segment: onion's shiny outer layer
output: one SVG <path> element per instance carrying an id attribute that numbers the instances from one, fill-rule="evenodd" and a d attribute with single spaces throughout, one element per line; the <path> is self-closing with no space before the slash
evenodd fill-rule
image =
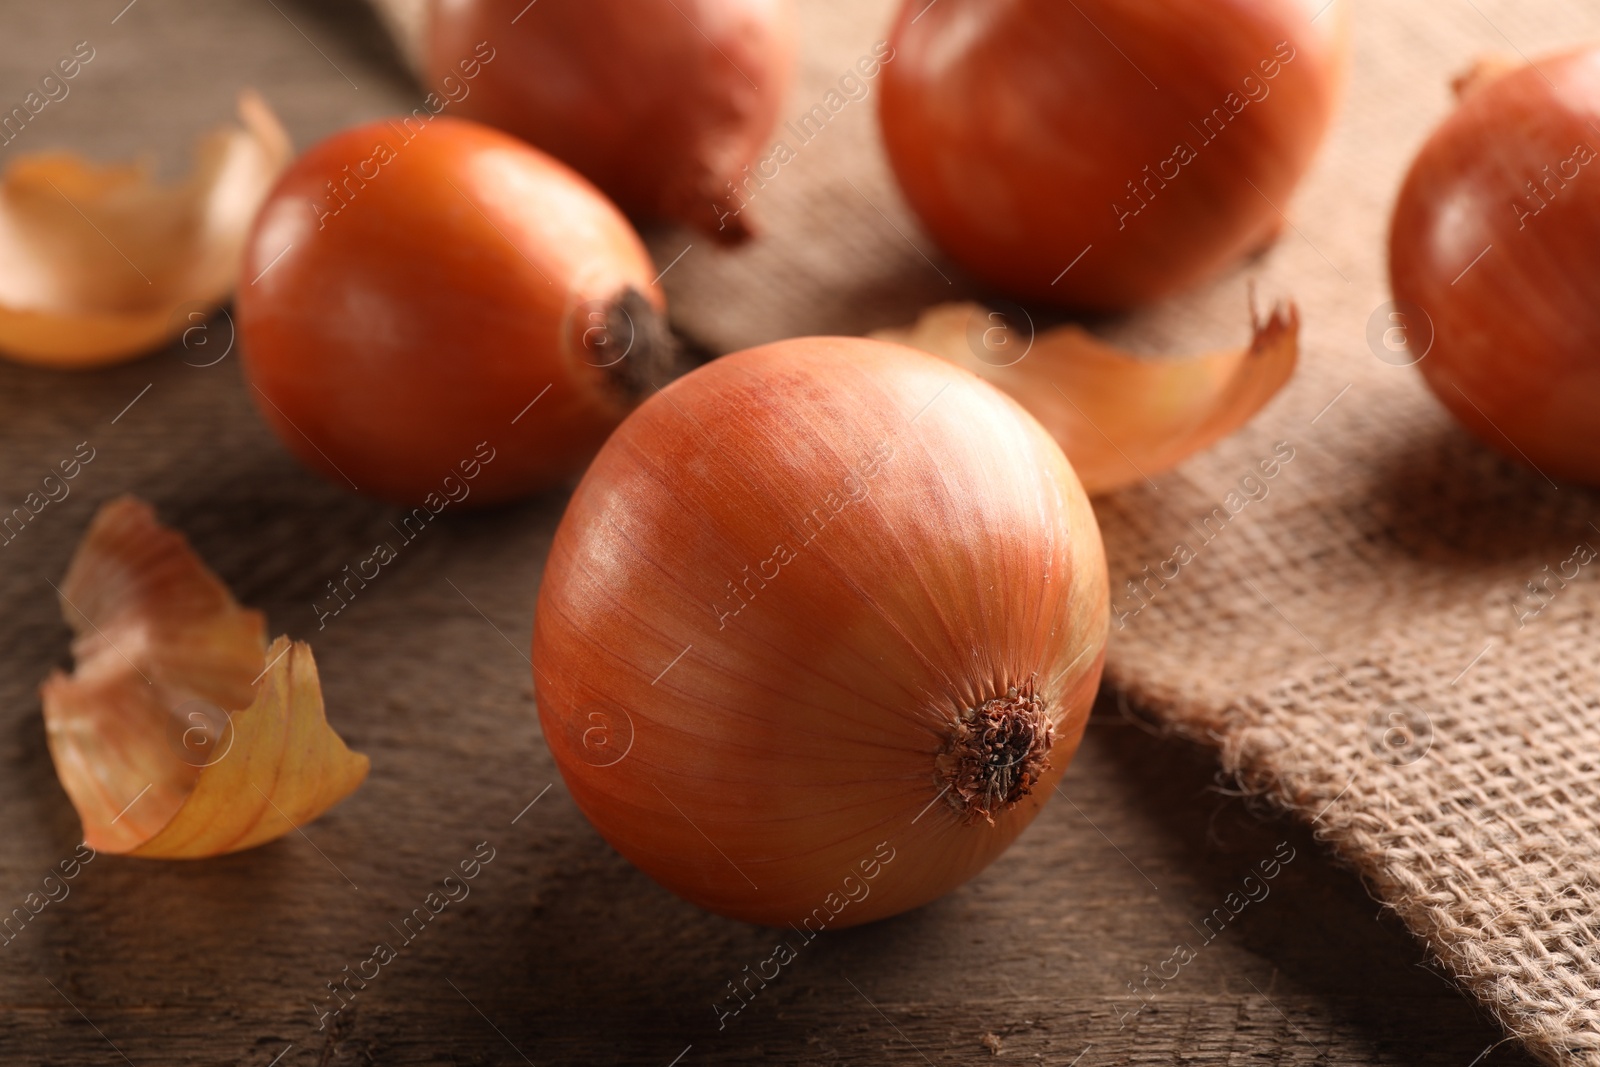
<path id="1" fill-rule="evenodd" d="M 1600 486 L 1600 143 L 1600 48 L 1588 47 L 1503 73 L 1484 67 L 1464 86 L 1460 105 L 1433 133 L 1416 158 L 1398 197 L 1390 232 L 1390 278 L 1399 313 L 1418 317 L 1405 325 L 1416 356 L 1420 331 L 1432 329 L 1418 366 L 1432 391 L 1464 426 L 1488 445 L 1550 477 Z"/>
<path id="2" fill-rule="evenodd" d="M 995 0 L 905 0 L 891 38 L 896 58 L 885 66 L 879 114 L 888 154 L 902 189 L 924 224 L 951 257 L 985 282 L 1019 297 L 1082 307 L 1119 310 L 1201 282 L 1269 239 L 1328 126 L 1342 72 L 1342 12 L 1335 8 L 1312 21 L 1312 7 L 1294 0 Z"/>
<path id="3" fill-rule="evenodd" d="M 502 132 L 464 120 L 436 117 L 421 128 L 395 119 L 336 133 L 293 163 L 265 204 L 250 239 L 237 309 L 244 366 L 262 414 L 292 453 L 333 481 L 372 495 L 437 511 L 447 499 L 487 503 L 550 488 L 576 475 L 644 389 L 633 379 L 664 303 L 648 253 L 626 219 L 593 186 L 559 162 Z"/>
<path id="4" fill-rule="evenodd" d="M 532 651 L 543 733 L 580 808 L 620 852 L 672 891 L 725 916 L 812 931 L 867 922 L 929 902 L 984 869 L 1035 816 L 1076 750 L 1101 673 L 1108 620 L 1106 567 L 1096 520 L 1075 474 L 1050 436 L 1013 401 L 962 368 L 900 346 L 862 339 L 807 337 L 728 355 L 684 377 L 641 406 L 608 442 L 581 483 L 558 530 L 540 593 Z"/>
<path id="5" fill-rule="evenodd" d="M 539 0 L 434 0 L 427 52 L 428 85 L 465 92 L 456 105 L 459 114 L 508 130 L 577 168 L 634 217 L 683 220 L 730 244 L 747 236 L 748 216 L 735 208 L 747 168 L 769 144 L 793 65 L 793 35 L 786 0 Z M 494 59 L 478 65 L 486 44 Z M 462 77 L 469 69 L 479 71 L 472 81 Z"/>

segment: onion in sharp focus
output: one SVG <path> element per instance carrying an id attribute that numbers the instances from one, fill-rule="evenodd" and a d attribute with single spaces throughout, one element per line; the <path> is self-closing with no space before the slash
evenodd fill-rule
<path id="1" fill-rule="evenodd" d="M 429 84 L 440 84 L 483 41 L 497 53 L 457 105 L 457 113 L 510 131 L 574 166 L 634 217 L 683 220 L 728 243 L 748 237 L 745 214 L 732 210 L 736 187 L 771 135 L 793 63 L 793 34 L 785 0 L 539 0 L 435 0 L 427 49 Z"/>
<path id="2" fill-rule="evenodd" d="M 264 416 L 292 452 L 336 483 L 411 505 L 466 497 L 486 503 L 552 487 L 574 477 L 638 399 L 675 373 L 676 349 L 663 321 L 664 302 L 647 252 L 621 212 L 571 169 L 511 136 L 475 123 L 438 116 L 421 128 L 409 117 L 352 128 L 324 140 L 295 161 L 264 205 L 250 238 L 237 308 L 244 367 Z"/>
<path id="3" fill-rule="evenodd" d="M 532 652 L 545 737 L 579 806 L 616 849 L 670 889 L 716 912 L 756 922 L 840 926 L 873 920 L 929 901 L 974 875 L 999 854 L 1039 810 L 1077 746 L 1100 675 L 1108 620 L 1106 567 L 1095 517 L 1072 469 L 1049 435 L 1014 402 L 961 368 L 899 346 L 861 339 L 804 338 L 728 355 L 684 377 L 641 406 L 613 435 L 580 485 L 557 532 L 539 598 Z"/>
<path id="4" fill-rule="evenodd" d="M 1392 217 L 1389 252 L 1391 286 L 1401 315 L 1425 380 L 1441 401 L 1467 428 L 1487 444 L 1551 477 L 1600 485 L 1600 248 L 1600 47 L 1587 47 L 1512 70 L 1486 65 L 1462 85 L 1462 102 L 1425 143 L 1405 180 Z M 1431 330 L 1431 347 L 1417 332 Z"/>
<path id="5" fill-rule="evenodd" d="M 1114 310 L 1154 299 L 1211 276 L 1270 237 L 1329 123 L 1339 81 L 1342 33 L 1338 6 L 1313 20 L 1310 5 L 1291 0 L 1012 0 L 906 0 L 892 36 L 896 57 L 885 68 L 879 113 L 887 149 L 901 188 L 927 228 L 955 261 L 988 283 L 1023 298 Z"/>

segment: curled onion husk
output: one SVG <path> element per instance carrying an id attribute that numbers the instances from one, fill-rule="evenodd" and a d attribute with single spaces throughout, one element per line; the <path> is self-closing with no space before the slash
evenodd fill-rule
<path id="1" fill-rule="evenodd" d="M 1342 12 L 1337 8 L 1317 16 L 1300 0 L 939 0 L 905 0 L 891 37 L 896 59 L 885 66 L 879 112 L 888 155 L 905 196 L 949 256 L 983 281 L 1021 298 L 1084 307 L 1118 310 L 1164 296 L 1217 273 L 1276 234 L 1289 199 L 1328 127 L 1342 75 Z"/>
<path id="2" fill-rule="evenodd" d="M 1288 381 L 1297 362 L 1299 319 L 1294 304 L 1276 306 L 1265 320 L 1252 318 L 1252 338 L 1246 346 L 1172 358 L 1145 358 L 1122 351 L 1069 324 L 1030 336 L 1018 333 L 1005 315 L 971 303 L 954 303 L 929 308 L 911 328 L 875 331 L 872 336 L 921 349 L 968 369 L 1006 392 L 1038 419 L 1065 452 L 1088 494 L 1099 495 L 1151 478 L 1227 436 L 1250 420 Z"/>
<path id="3" fill-rule="evenodd" d="M 55 152 L 15 157 L 0 180 L 0 352 L 17 361 L 52 367 L 90 367 L 125 361 L 159 348 L 226 301 L 237 283 L 241 250 L 253 215 L 291 154 L 290 140 L 263 99 L 247 89 L 237 100 L 241 125 L 218 128 L 198 143 L 192 173 L 174 186 L 157 183 L 150 162 L 99 166 L 70 153 Z"/>
<path id="4" fill-rule="evenodd" d="M 636 218 L 663 218 L 689 223 L 727 243 L 749 236 L 749 217 L 737 208 L 746 169 L 769 144 L 793 64 L 793 32 L 786 0 L 539 0 L 433 0 L 426 66 L 428 87 L 461 86 L 457 113 L 510 131 L 572 165 Z M 495 53 L 470 82 L 462 76 L 481 41 Z"/>
<path id="5" fill-rule="evenodd" d="M 575 800 L 608 842 L 664 886 L 715 912 L 755 923 L 853 926 L 928 902 L 975 875 L 1004 849 L 1039 810 L 1077 747 L 1101 673 L 1108 621 L 1106 564 L 1094 515 L 1070 465 L 1046 432 L 1012 400 L 962 369 L 898 345 L 848 337 L 788 340 L 723 357 L 685 376 L 642 405 L 615 433 L 582 480 L 558 529 L 540 592 L 532 648 L 542 730 Z"/>
<path id="6" fill-rule="evenodd" d="M 58 776 L 82 821 L 85 841 L 96 850 L 154 858 L 200 858 L 255 847 L 313 820 L 356 789 L 368 774 L 368 757 L 350 751 L 327 723 L 316 668 L 309 646 L 280 637 L 267 647 L 261 613 L 241 608 L 177 533 L 159 525 L 148 505 L 125 496 L 109 503 L 96 515 L 59 588 L 62 612 L 74 632 L 74 674 L 54 671 L 41 687 L 46 733 Z"/>
<path id="7" fill-rule="evenodd" d="M 1389 268 L 1397 319 L 1424 379 L 1445 407 L 1479 440 L 1549 477 L 1600 486 L 1600 235 L 1600 47 L 1590 46 L 1525 64 L 1483 63 L 1459 83 L 1460 104 L 1429 137 L 1412 164 L 1395 205 L 1389 241 Z"/>

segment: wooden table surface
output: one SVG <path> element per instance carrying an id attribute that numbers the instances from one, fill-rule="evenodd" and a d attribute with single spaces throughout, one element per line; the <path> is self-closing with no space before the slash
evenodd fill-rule
<path id="1" fill-rule="evenodd" d="M 0 913 L 10 913 L 81 838 L 47 753 L 35 687 L 52 666 L 68 664 L 68 635 L 51 592 L 96 505 L 134 491 L 182 530 L 243 601 L 268 612 L 271 629 L 314 642 L 332 722 L 374 768 L 359 793 L 303 832 L 243 854 L 190 864 L 98 857 L 0 952 L 0 1064 L 495 1064 L 973 1063 L 999 1059 L 1052 1064 L 1507 1064 L 1528 1062 L 1425 960 L 1421 949 L 1307 833 L 1249 805 L 1216 780 L 1206 753 L 1156 736 L 1108 694 L 1057 797 L 1005 857 L 968 885 L 914 914 L 820 938 L 739 1014 L 718 1020 L 728 983 L 771 953 L 774 933 L 707 915 L 662 890 L 608 849 L 573 805 L 537 732 L 526 654 L 541 563 L 565 500 L 556 494 L 495 512 L 447 514 L 321 633 L 311 605 L 327 580 L 382 538 L 392 511 L 305 474 L 271 439 L 252 410 L 233 357 L 206 366 L 232 339 L 226 315 L 191 345 L 114 369 L 70 376 L 0 364 L 0 503 L 8 510 L 81 441 L 96 451 L 71 491 L 0 552 Z M 8 0 L 0 12 L 0 104 L 7 108 L 80 40 L 96 52 L 66 99 L 51 104 L 0 156 L 66 145 L 109 160 L 153 147 L 175 168 L 194 133 L 228 117 L 238 86 L 262 88 L 302 147 L 342 126 L 411 105 L 417 95 L 368 11 L 351 0 L 107 0 L 43 3 Z M 449 908 L 364 990 L 333 1027 L 319 1030 L 315 1003 L 482 841 L 495 851 L 466 900 Z M 1262 859 L 1292 855 L 1269 890 L 1207 944 L 1197 929 Z M 1133 990 L 1183 943 L 1200 946 L 1194 958 L 1143 1009 Z"/>

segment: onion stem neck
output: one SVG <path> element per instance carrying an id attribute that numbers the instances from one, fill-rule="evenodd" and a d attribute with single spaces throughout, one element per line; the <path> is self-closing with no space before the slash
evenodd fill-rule
<path id="1" fill-rule="evenodd" d="M 632 406 L 678 377 L 696 363 L 670 328 L 665 315 L 657 310 L 641 292 L 630 287 L 621 292 L 605 309 L 605 332 L 599 343 L 625 345 L 625 355 L 603 365 L 611 384 Z"/>

